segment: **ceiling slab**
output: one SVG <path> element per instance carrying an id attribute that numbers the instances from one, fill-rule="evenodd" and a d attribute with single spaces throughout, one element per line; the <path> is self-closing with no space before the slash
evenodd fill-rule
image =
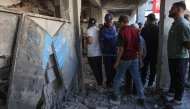
<path id="1" fill-rule="evenodd" d="M 130 16 L 131 16 L 131 9 L 115 9 L 111 10 L 108 10 L 108 12 L 112 14 L 114 17 L 118 17 L 123 14 Z"/>

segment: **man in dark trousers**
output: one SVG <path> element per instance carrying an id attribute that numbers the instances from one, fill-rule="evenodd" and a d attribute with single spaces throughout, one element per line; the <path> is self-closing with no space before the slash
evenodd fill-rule
<path id="1" fill-rule="evenodd" d="M 103 57 L 103 61 L 105 66 L 106 78 L 106 85 L 108 88 L 112 88 L 113 86 L 113 81 L 116 71 L 113 67 L 114 64 L 116 60 L 117 54 L 118 48 L 117 50 L 116 41 L 118 33 L 117 34 L 116 29 L 114 25 L 113 24 L 113 15 L 111 14 L 106 14 L 105 17 L 105 22 L 104 26 L 101 27 L 99 33 L 99 38 L 101 50 Z"/>
<path id="2" fill-rule="evenodd" d="M 147 17 L 147 23 L 148 25 L 143 28 L 142 29 L 140 35 L 144 38 L 146 46 L 147 54 L 143 61 L 144 62 L 144 66 L 141 71 L 141 74 L 142 84 L 145 85 L 147 73 L 148 66 L 150 63 L 150 73 L 148 86 L 150 87 L 152 86 L 155 79 L 156 71 L 157 60 L 158 48 L 158 42 L 159 30 L 159 26 L 155 24 L 155 20 L 156 18 L 154 14 L 152 13 L 145 17 Z"/>
<path id="3" fill-rule="evenodd" d="M 182 105 L 182 97 L 185 87 L 185 75 L 187 70 L 187 66 L 189 59 L 189 51 L 187 50 L 190 50 L 190 27 L 188 22 L 183 16 L 184 12 L 186 9 L 186 4 L 182 1 L 180 2 L 175 2 L 172 6 L 170 11 L 169 12 L 169 17 L 174 19 L 174 21 L 169 31 L 168 41 L 167 46 L 168 60 L 170 76 L 171 80 L 170 81 L 170 86 L 168 91 L 164 93 L 166 95 L 171 97 L 175 97 L 172 100 L 168 101 L 167 105 L 172 106 Z"/>

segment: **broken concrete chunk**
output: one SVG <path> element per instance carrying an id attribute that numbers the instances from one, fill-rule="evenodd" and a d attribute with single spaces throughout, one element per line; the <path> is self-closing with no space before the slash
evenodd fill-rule
<path id="1" fill-rule="evenodd" d="M 116 105 L 120 105 L 120 100 L 116 101 L 110 100 L 110 103 Z"/>
<path id="2" fill-rule="evenodd" d="M 67 109 L 76 109 L 76 107 L 72 105 L 66 108 Z"/>
<path id="3" fill-rule="evenodd" d="M 48 83 L 50 83 L 56 79 L 55 72 L 54 74 L 54 69 L 52 68 L 48 69 L 46 72 L 46 76 Z"/>
<path id="4" fill-rule="evenodd" d="M 92 107 L 94 108 L 92 109 L 110 109 L 108 107 L 96 105 Z"/>
<path id="5" fill-rule="evenodd" d="M 110 109 L 118 109 L 118 106 L 114 106 Z"/>
<path id="6" fill-rule="evenodd" d="M 87 106 L 86 106 L 82 104 L 78 104 L 75 109 L 88 109 Z"/>
<path id="7" fill-rule="evenodd" d="M 99 95 L 97 93 L 90 91 L 89 90 L 88 96 L 91 97 L 95 98 Z"/>
<path id="8" fill-rule="evenodd" d="M 47 66 L 48 69 L 54 66 L 55 66 L 55 62 L 54 57 L 55 56 L 51 55 L 50 54 Z"/>
<path id="9" fill-rule="evenodd" d="M 66 99 L 69 101 L 75 101 L 75 99 L 70 97 Z"/>
<path id="10" fill-rule="evenodd" d="M 76 100 L 77 99 L 81 102 L 83 102 L 84 98 L 85 97 L 80 96 L 76 96 Z"/>

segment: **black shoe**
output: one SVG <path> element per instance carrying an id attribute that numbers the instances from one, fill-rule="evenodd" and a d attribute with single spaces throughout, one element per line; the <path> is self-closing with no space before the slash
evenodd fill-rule
<path id="1" fill-rule="evenodd" d="M 118 95 L 116 95 L 112 94 L 110 98 L 112 98 L 110 99 L 116 102 L 119 100 L 118 97 Z"/>
<path id="2" fill-rule="evenodd" d="M 140 99 L 139 97 L 138 101 L 142 107 L 146 107 L 146 100 L 144 99 Z"/>
<path id="3" fill-rule="evenodd" d="M 113 84 L 111 83 L 105 85 L 109 88 L 113 88 Z"/>

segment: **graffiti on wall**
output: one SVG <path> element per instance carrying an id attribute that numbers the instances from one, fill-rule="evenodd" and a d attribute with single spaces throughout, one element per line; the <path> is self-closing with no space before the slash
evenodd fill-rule
<path id="1" fill-rule="evenodd" d="M 55 53 L 55 54 L 59 68 L 60 70 L 63 66 L 63 65 L 67 58 L 69 54 L 69 52 L 68 41 L 67 43 L 64 35 L 64 32 L 61 32 L 58 36 L 53 45 Z"/>
<path id="2" fill-rule="evenodd" d="M 51 36 L 50 37 L 47 33 L 46 35 L 44 47 L 42 59 L 43 65 L 43 69 L 47 69 L 46 68 L 48 61 L 51 50 L 52 41 Z"/>

